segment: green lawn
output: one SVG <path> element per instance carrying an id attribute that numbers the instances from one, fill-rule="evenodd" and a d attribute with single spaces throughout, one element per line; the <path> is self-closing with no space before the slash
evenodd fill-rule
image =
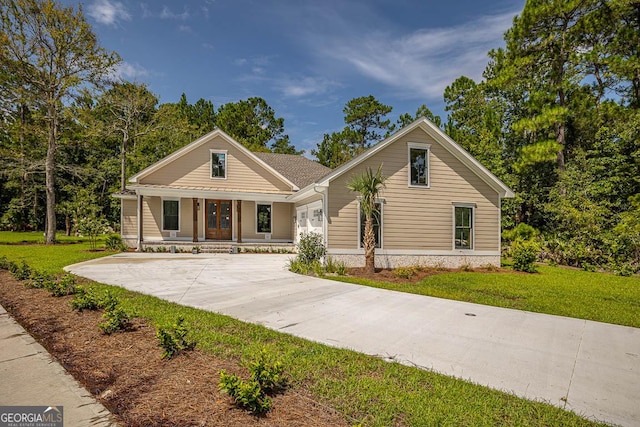
<path id="1" fill-rule="evenodd" d="M 534 402 L 442 375 L 394 363 L 385 362 L 380 359 L 311 342 L 259 326 L 238 321 L 226 316 L 185 307 L 115 287 L 94 283 L 95 288 L 113 290 L 121 300 L 126 309 L 158 326 L 172 324 L 179 315 L 184 317 L 201 349 L 226 358 L 245 360 L 252 358 L 261 348 L 266 348 L 283 361 L 293 387 L 304 386 L 313 393 L 314 398 L 341 411 L 351 423 L 375 426 L 403 425 L 414 426 L 434 425 L 513 426 L 539 426 L 543 425 L 588 426 L 600 425 L 545 403 Z M 36 269 L 60 272 L 62 266 L 104 254 L 87 252 L 85 243 L 64 245 L 0 245 L 0 257 L 4 255 L 12 261 L 24 260 Z"/>
<path id="2" fill-rule="evenodd" d="M 20 233 L 2 231 L 0 235 L 0 257 L 5 256 L 9 259 L 18 262 L 25 261 L 41 271 L 54 274 L 61 273 L 64 266 L 87 260 L 106 256 L 115 253 L 101 249 L 97 251 L 91 251 L 88 239 L 79 237 L 69 237 L 59 233 L 57 237 L 59 243 L 52 245 L 44 245 L 43 232 L 28 232 Z M 98 248 L 104 248 L 104 236 L 98 241 Z"/>
<path id="3" fill-rule="evenodd" d="M 485 273 L 463 272 L 442 273 L 428 277 L 416 284 L 398 284 L 374 281 L 345 276 L 330 278 L 340 281 L 404 292 L 489 305 L 578 318 L 629 326 L 640 327 L 640 277 L 621 277 L 606 273 L 590 272 L 560 267 L 540 266 L 539 273 L 532 274 L 522 273 Z"/>

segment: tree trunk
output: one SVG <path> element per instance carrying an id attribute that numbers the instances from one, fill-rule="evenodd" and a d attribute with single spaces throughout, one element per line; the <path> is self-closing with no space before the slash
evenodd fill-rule
<path id="1" fill-rule="evenodd" d="M 126 153 L 128 141 L 128 133 L 125 131 L 123 135 L 123 138 L 121 150 L 121 186 L 120 191 L 125 193 L 126 187 Z"/>
<path id="2" fill-rule="evenodd" d="M 365 225 L 364 236 L 364 240 L 363 244 L 365 252 L 365 272 L 369 274 L 375 273 L 375 236 L 374 234 L 372 216 L 367 214 Z"/>
<path id="3" fill-rule="evenodd" d="M 48 108 L 49 124 L 48 146 L 45 165 L 46 201 L 46 229 L 45 244 L 54 244 L 56 236 L 55 187 L 55 156 L 56 150 L 57 128 L 58 123 L 57 112 L 54 99 L 50 99 Z"/>

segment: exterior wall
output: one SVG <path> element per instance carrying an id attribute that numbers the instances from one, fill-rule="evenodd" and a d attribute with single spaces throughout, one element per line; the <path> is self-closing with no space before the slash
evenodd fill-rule
<path id="1" fill-rule="evenodd" d="M 129 247 L 136 247 L 137 241 L 137 200 L 123 199 L 121 201 L 121 235 L 124 243 Z"/>
<path id="2" fill-rule="evenodd" d="M 192 240 L 193 234 L 193 203 L 192 198 L 180 198 L 180 212 L 179 214 L 180 230 L 175 232 L 175 237 L 172 237 L 170 231 L 162 231 L 162 197 L 143 196 L 143 240 L 160 240 L 167 239 Z M 198 215 L 198 229 L 202 227 L 203 216 L 200 212 Z M 203 233 L 199 232 L 199 235 Z"/>
<path id="3" fill-rule="evenodd" d="M 272 205 L 272 225 L 271 240 L 288 241 L 293 241 L 293 236 L 291 226 L 293 219 L 293 204 L 287 203 L 279 203 L 275 202 L 270 204 Z M 252 201 L 242 201 L 242 241 L 249 241 L 260 240 L 265 241 L 266 234 L 262 233 L 256 233 L 256 203 Z"/>
<path id="4" fill-rule="evenodd" d="M 382 163 L 384 175 L 388 177 L 386 184 L 380 195 L 383 200 L 383 251 L 392 251 L 395 256 L 407 254 L 436 256 L 440 255 L 453 256 L 499 255 L 500 196 L 474 173 L 420 129 L 417 129 L 387 147 L 350 171 L 332 181 L 329 188 L 328 229 L 329 248 L 332 252 L 355 255 L 363 252 L 358 249 L 358 212 L 357 195 L 347 190 L 347 184 L 352 177 L 370 167 L 374 170 Z M 474 238 L 474 249 L 470 251 L 454 250 L 453 233 L 453 203 L 475 203 Z M 430 188 L 409 187 L 408 146 L 409 142 L 430 144 Z"/>
<path id="5" fill-rule="evenodd" d="M 214 190 L 229 191 L 245 191 L 289 194 L 291 191 L 290 186 L 275 176 L 269 171 L 243 152 L 229 143 L 223 138 L 219 136 L 198 147 L 140 180 L 139 184 L 168 185 L 166 186 L 205 188 Z M 210 149 L 227 150 L 227 179 L 217 178 L 211 178 L 210 163 Z"/>

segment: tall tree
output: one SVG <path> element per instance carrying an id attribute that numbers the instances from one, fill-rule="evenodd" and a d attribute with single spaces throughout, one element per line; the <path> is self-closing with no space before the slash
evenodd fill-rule
<path id="1" fill-rule="evenodd" d="M 281 150 L 287 145 L 288 137 L 284 132 L 284 119 L 275 117 L 275 112 L 263 98 L 252 97 L 245 100 L 224 104 L 217 110 L 216 123 L 219 128 L 235 138 L 252 151 L 271 151 L 268 145 L 270 142 Z"/>
<path id="2" fill-rule="evenodd" d="M 384 118 L 392 111 L 392 107 L 381 103 L 373 95 L 355 98 L 348 101 L 343 110 L 345 116 L 344 120 L 348 128 L 354 131 L 359 135 L 358 144 L 361 151 L 370 146 L 372 143 L 380 141 L 390 128 L 390 120 Z"/>
<path id="3" fill-rule="evenodd" d="M 356 155 L 357 151 L 359 136 L 354 130 L 347 127 L 340 132 L 334 132 L 330 134 L 324 134 L 322 142 L 317 145 L 317 150 L 312 148 L 311 154 L 315 156 L 319 163 L 330 168 L 335 168 L 348 161 Z"/>
<path id="4" fill-rule="evenodd" d="M 51 0 L 6 0 L 0 7 L 0 66 L 4 71 L 16 76 L 26 102 L 43 108 L 46 113 L 45 119 L 47 126 L 47 152 L 45 164 L 46 196 L 46 243 L 54 243 L 56 230 L 56 187 L 55 183 L 56 153 L 61 112 L 64 107 L 64 102 L 74 95 L 76 89 L 84 85 L 98 84 L 112 72 L 113 66 L 120 60 L 116 54 L 108 52 L 99 45 L 96 37 L 80 9 L 76 10 L 72 7 L 66 8 Z"/>
<path id="5" fill-rule="evenodd" d="M 363 246 L 365 253 L 365 269 L 367 273 L 375 273 L 375 237 L 373 221 L 374 214 L 377 212 L 376 207 L 376 200 L 380 192 L 385 186 L 386 178 L 382 171 L 382 165 L 380 165 L 375 173 L 369 168 L 360 174 L 356 175 L 348 182 L 347 186 L 350 191 L 359 193 L 360 208 L 365 217 L 365 223 L 363 241 Z"/>
<path id="6" fill-rule="evenodd" d="M 404 113 L 400 115 L 396 122 L 391 128 L 389 134 L 396 129 L 400 129 L 412 123 L 416 120 L 425 117 L 439 127 L 442 127 L 442 121 L 441 117 L 436 115 L 423 103 L 416 111 L 415 115 L 413 116 L 408 113 Z"/>
<path id="7" fill-rule="evenodd" d="M 146 85 L 123 81 L 117 83 L 100 97 L 95 111 L 98 118 L 102 123 L 102 129 L 106 137 L 116 136 L 120 143 L 120 162 L 121 166 L 120 183 L 120 191 L 126 191 L 127 163 L 127 155 L 130 143 L 134 143 L 140 137 L 150 132 L 155 123 L 154 117 L 156 105 L 158 101 L 157 97 L 147 89 Z"/>

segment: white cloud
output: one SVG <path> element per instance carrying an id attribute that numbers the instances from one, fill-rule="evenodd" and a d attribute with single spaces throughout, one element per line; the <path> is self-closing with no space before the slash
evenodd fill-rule
<path id="1" fill-rule="evenodd" d="M 131 20 L 131 16 L 127 11 L 124 5 L 120 2 L 107 0 L 98 0 L 87 7 L 87 13 L 100 24 L 111 25 L 115 25 L 122 20 L 127 21 Z"/>
<path id="2" fill-rule="evenodd" d="M 185 8 L 182 13 L 175 13 L 171 11 L 169 7 L 165 5 L 162 9 L 160 16 L 161 19 L 171 19 L 184 20 L 188 19 L 190 15 L 188 10 Z"/>
<path id="3" fill-rule="evenodd" d="M 321 95 L 326 93 L 332 89 L 339 86 L 337 83 L 322 77 L 305 77 L 300 79 L 288 78 L 283 78 L 276 82 L 276 86 L 281 90 L 284 96 L 295 98 L 307 97 L 315 95 Z"/>
<path id="4" fill-rule="evenodd" d="M 354 68 L 358 73 L 383 83 L 397 90 L 399 95 L 406 98 L 422 98 L 433 99 L 440 98 L 446 86 L 462 75 L 478 80 L 487 64 L 486 52 L 502 44 L 503 33 L 511 26 L 515 12 L 492 16 L 478 17 L 473 22 L 446 28 L 423 29 L 398 37 L 393 37 L 386 33 L 359 32 L 348 35 L 338 34 L 323 43 L 316 43 L 320 48 L 318 52 L 322 56 Z"/>
<path id="5" fill-rule="evenodd" d="M 140 78 L 145 78 L 149 76 L 149 72 L 143 67 L 138 64 L 133 64 L 123 61 L 116 67 L 115 72 L 115 77 L 127 80 L 136 80 Z"/>

